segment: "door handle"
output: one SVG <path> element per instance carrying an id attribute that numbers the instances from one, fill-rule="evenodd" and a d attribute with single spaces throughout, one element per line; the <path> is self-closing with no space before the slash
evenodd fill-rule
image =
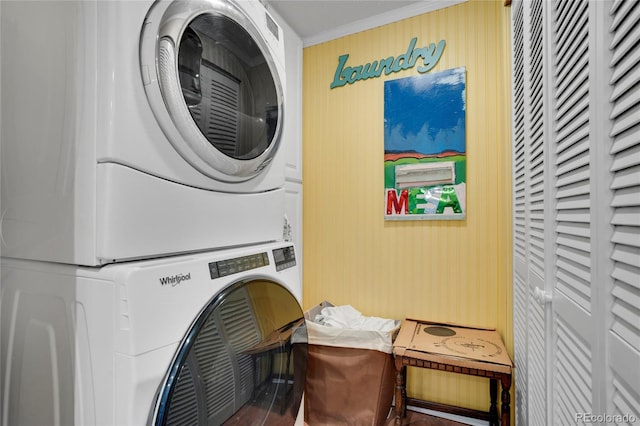
<path id="1" fill-rule="evenodd" d="M 547 292 L 544 290 L 536 286 L 534 290 L 533 296 L 534 298 L 539 304 L 544 305 L 552 302 L 553 298 L 553 296 L 551 292 Z"/>

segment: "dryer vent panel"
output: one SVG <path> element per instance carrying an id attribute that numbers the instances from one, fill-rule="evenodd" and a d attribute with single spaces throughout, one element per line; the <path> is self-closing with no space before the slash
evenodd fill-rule
<path id="1" fill-rule="evenodd" d="M 219 293 L 199 315 L 180 346 L 173 364 L 160 388 L 153 420 L 153 425 L 196 424 L 219 424 L 243 426 L 247 424 L 272 424 L 257 421 L 272 416 L 280 424 L 287 424 L 295 419 L 290 416 L 298 412 L 306 378 L 307 337 L 303 314 L 294 296 L 285 287 L 270 281 L 257 279 L 247 282 L 238 282 Z M 259 258 L 251 256 L 211 265 L 231 268 L 242 267 L 242 263 L 255 261 Z"/>
<path id="2" fill-rule="evenodd" d="M 254 372 L 250 355 L 246 354 L 246 350 L 260 341 L 260 333 L 247 291 L 241 287 L 224 298 L 218 309 L 213 311 L 198 332 L 190 352 L 180 369 L 175 388 L 169 402 L 169 411 L 167 424 L 220 424 L 229 418 L 250 399 L 254 388 Z M 197 403 L 200 395 L 204 395 L 204 403 Z"/>
<path id="3" fill-rule="evenodd" d="M 277 40 L 279 40 L 279 28 L 276 22 L 273 20 L 269 14 L 265 13 L 266 22 L 268 30 L 272 33 Z"/>
<path id="4" fill-rule="evenodd" d="M 193 119 L 209 141 L 213 141 L 216 148 L 225 154 L 232 157 L 237 155 L 237 143 L 240 134 L 239 130 L 240 92 L 240 85 L 238 80 L 216 69 L 206 62 L 201 68 L 201 81 L 203 85 L 203 94 L 208 101 L 200 103 L 189 108 Z"/>

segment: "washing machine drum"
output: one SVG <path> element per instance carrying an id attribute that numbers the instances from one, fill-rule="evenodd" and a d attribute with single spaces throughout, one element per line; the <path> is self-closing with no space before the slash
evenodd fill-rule
<path id="1" fill-rule="evenodd" d="M 148 100 L 158 123 L 171 143 L 181 156 L 194 167 L 209 177 L 228 182 L 240 182 L 257 176 L 269 163 L 277 151 L 282 131 L 283 113 L 283 76 L 270 45 L 265 38 L 265 31 L 269 31 L 269 37 L 279 38 L 278 27 L 263 8 L 262 22 L 270 23 L 259 29 L 246 10 L 229 0 L 189 0 L 155 3 L 148 13 L 142 33 L 140 47 L 141 72 Z M 245 8 L 258 6 L 248 4 Z"/>
<path id="2" fill-rule="evenodd" d="M 306 375 L 307 351 L 307 333 L 302 311 L 294 296 L 284 287 L 272 281 L 258 279 L 234 284 L 214 297 L 198 317 L 185 337 L 159 390 L 150 423 L 154 425 L 271 425 L 294 424 L 300 408 Z"/>

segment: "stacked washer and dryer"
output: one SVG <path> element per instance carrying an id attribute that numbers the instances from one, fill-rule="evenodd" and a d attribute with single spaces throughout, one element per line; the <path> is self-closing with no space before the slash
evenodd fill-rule
<path id="1" fill-rule="evenodd" d="M 1 255 L 1 284 L 0 421 L 3 426 L 46 424 L 108 425 L 283 424 L 299 422 L 306 365 L 306 331 L 302 314 L 300 274 L 293 244 L 282 238 L 285 207 L 283 136 L 285 77 L 283 32 L 258 0 L 177 0 L 173 1 L 96 1 L 0 2 L 1 34 Z"/>

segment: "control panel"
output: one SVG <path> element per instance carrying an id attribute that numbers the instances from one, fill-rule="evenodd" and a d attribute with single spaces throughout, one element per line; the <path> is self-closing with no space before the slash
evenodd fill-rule
<path id="1" fill-rule="evenodd" d="M 269 265 L 269 260 L 267 252 L 263 252 L 255 254 L 229 259 L 209 263 L 209 267 L 211 279 L 219 278 Z"/>
<path id="2" fill-rule="evenodd" d="M 295 254 L 293 245 L 287 247 L 279 248 L 273 250 L 273 254 L 276 267 L 276 270 L 279 271 L 292 267 L 296 265 L 296 261 Z"/>

